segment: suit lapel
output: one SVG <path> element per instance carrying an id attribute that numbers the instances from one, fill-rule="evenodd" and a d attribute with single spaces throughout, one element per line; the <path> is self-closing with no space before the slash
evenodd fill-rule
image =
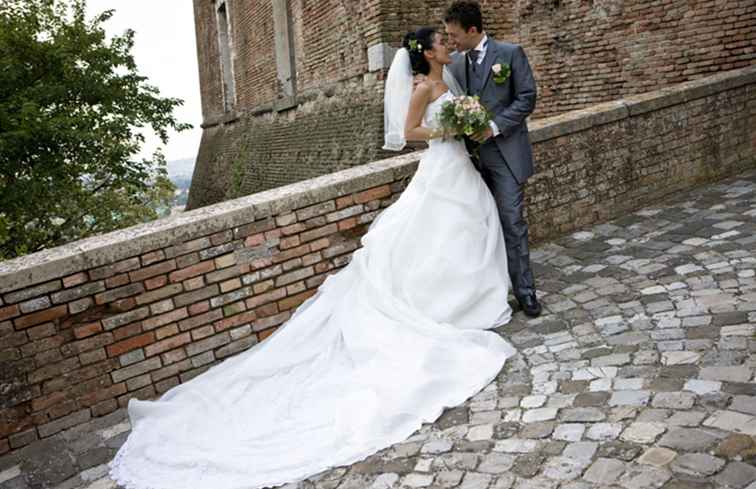
<path id="1" fill-rule="evenodd" d="M 497 45 L 495 41 L 492 37 L 488 36 L 488 42 L 486 50 L 486 54 L 482 63 L 483 73 L 484 78 L 481 84 L 480 94 L 482 94 L 485 89 L 488 82 L 492 75 L 491 69 L 496 58 L 498 54 L 497 49 Z"/>
<path id="2" fill-rule="evenodd" d="M 458 56 L 458 60 L 453 63 L 453 73 L 459 83 L 462 87 L 464 95 L 468 93 L 468 80 L 466 74 L 466 59 L 465 55 L 460 53 L 460 56 Z"/>

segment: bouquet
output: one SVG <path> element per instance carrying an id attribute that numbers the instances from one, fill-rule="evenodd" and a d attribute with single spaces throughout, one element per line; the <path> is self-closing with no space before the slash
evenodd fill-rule
<path id="1" fill-rule="evenodd" d="M 442 128 L 457 135 L 458 138 L 468 137 L 484 130 L 488 127 L 491 119 L 490 115 L 483 105 L 481 105 L 478 96 L 456 96 L 451 100 L 443 103 L 438 116 Z"/>

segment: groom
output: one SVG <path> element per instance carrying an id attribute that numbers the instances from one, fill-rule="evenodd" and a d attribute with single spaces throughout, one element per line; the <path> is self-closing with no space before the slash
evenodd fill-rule
<path id="1" fill-rule="evenodd" d="M 487 35 L 483 29 L 481 12 L 478 3 L 473 1 L 456 1 L 446 10 L 445 25 L 450 43 L 458 50 L 452 57 L 451 72 L 468 95 L 479 95 L 481 103 L 492 113 L 493 120 L 487 130 L 471 137 L 479 146 L 479 160 L 476 165 L 496 201 L 506 243 L 509 270 L 513 292 L 526 316 L 537 317 L 541 312 L 541 306 L 537 299 L 534 280 L 530 265 L 528 242 L 528 227 L 523 215 L 524 207 L 524 186 L 528 178 L 534 173 L 532 151 L 528 136 L 526 118 L 534 110 L 536 99 L 536 84 L 526 56 L 521 46 L 497 41 Z"/>

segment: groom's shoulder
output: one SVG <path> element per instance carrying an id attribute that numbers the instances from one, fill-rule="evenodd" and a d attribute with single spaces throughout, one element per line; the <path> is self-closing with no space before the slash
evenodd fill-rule
<path id="1" fill-rule="evenodd" d="M 522 46 L 518 44 L 509 42 L 495 40 L 498 49 L 502 50 L 506 52 L 514 52 L 518 50 L 518 49 L 522 49 Z"/>

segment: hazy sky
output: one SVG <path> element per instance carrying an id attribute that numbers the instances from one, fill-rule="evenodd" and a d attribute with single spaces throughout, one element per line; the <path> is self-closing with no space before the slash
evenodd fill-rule
<path id="1" fill-rule="evenodd" d="M 178 121 L 191 123 L 195 128 L 178 134 L 173 132 L 164 150 L 167 161 L 196 157 L 201 135 L 201 109 L 192 0 L 87 0 L 89 15 L 111 9 L 115 10 L 115 14 L 104 26 L 110 35 L 123 33 L 128 28 L 135 30 L 135 45 L 133 51 L 140 73 L 149 78 L 149 83 L 159 88 L 162 96 L 181 98 L 186 103 L 175 111 Z M 162 143 L 154 134 L 146 134 L 147 140 L 145 155 L 149 155 L 156 146 Z"/>

